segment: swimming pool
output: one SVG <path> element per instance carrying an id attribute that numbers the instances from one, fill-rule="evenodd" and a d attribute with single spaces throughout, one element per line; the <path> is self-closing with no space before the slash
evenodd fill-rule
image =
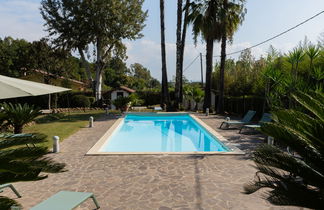
<path id="1" fill-rule="evenodd" d="M 222 152 L 232 152 L 233 148 L 226 145 L 225 139 L 216 133 L 210 132 L 211 128 L 206 125 L 194 116 L 187 114 L 128 114 L 123 118 L 118 120 L 114 125 L 98 142 L 87 154 L 114 153 L 171 153 Z"/>

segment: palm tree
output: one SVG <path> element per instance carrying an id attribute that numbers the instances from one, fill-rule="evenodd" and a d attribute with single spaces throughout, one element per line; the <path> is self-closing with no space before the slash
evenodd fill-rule
<path id="1" fill-rule="evenodd" d="M 287 82 L 288 94 L 288 100 L 289 108 L 291 108 L 293 104 L 293 103 L 292 99 L 290 95 L 296 91 L 296 87 L 298 80 L 298 68 L 299 64 L 302 60 L 305 54 L 304 55 L 303 49 L 299 47 L 300 48 L 294 48 L 292 52 L 289 52 L 288 58 L 287 58 L 289 63 L 291 64 L 291 78 L 286 78 Z"/>
<path id="2" fill-rule="evenodd" d="M 183 81 L 182 83 L 183 77 L 183 58 L 185 42 L 187 26 L 186 21 L 187 23 L 187 18 L 189 10 L 189 7 L 185 7 L 184 22 L 183 27 L 181 33 L 182 21 L 182 17 L 183 9 L 182 4 L 183 0 L 178 0 L 177 5 L 177 25 L 176 36 L 177 40 L 176 47 L 176 73 L 175 94 L 175 109 L 179 108 L 180 103 L 182 103 L 183 97 Z M 189 5 L 190 1 L 191 0 L 186 0 L 186 5 Z"/>
<path id="3" fill-rule="evenodd" d="M 201 88 L 200 86 L 197 86 L 193 87 L 192 93 L 192 97 L 195 102 L 195 111 L 199 110 L 198 109 L 198 104 L 203 100 L 204 96 L 204 92 Z"/>
<path id="4" fill-rule="evenodd" d="M 198 104 L 203 100 L 204 96 L 204 92 L 199 85 L 187 85 L 189 86 L 185 86 L 184 90 L 184 94 L 185 98 L 189 101 L 189 106 L 188 108 L 190 111 L 191 107 L 191 101 L 194 101 L 195 103 L 195 111 L 199 110 L 198 109 Z"/>
<path id="5" fill-rule="evenodd" d="M 267 200 L 276 205 L 294 205 L 314 209 L 322 209 L 324 205 L 324 144 L 323 140 L 324 130 L 324 96 L 323 92 L 313 92 L 310 94 L 299 92 L 295 95 L 293 95 L 294 99 L 301 105 L 302 111 L 292 110 L 280 110 L 272 113 L 274 122 L 262 124 L 261 131 L 267 135 L 274 137 L 276 141 L 288 146 L 295 152 L 284 152 L 283 150 L 271 145 L 263 145 L 254 152 L 254 160 L 257 169 L 256 180 L 244 186 L 245 193 L 250 194 L 255 192 L 262 188 L 270 188 L 271 190 L 265 194 Z"/>
<path id="6" fill-rule="evenodd" d="M 304 55 L 304 50 L 301 48 L 294 48 L 292 52 L 289 52 L 288 58 L 288 62 L 290 63 L 292 67 L 291 68 L 291 72 L 292 76 L 296 79 L 298 74 L 298 68 L 299 64 L 302 60 L 305 54 Z"/>
<path id="7" fill-rule="evenodd" d="M 28 123 L 32 121 L 38 116 L 41 114 L 40 109 L 36 108 L 32 105 L 24 104 L 23 105 L 19 104 L 4 103 L 2 104 L 4 117 L 7 122 L 7 124 L 13 126 L 14 128 L 14 133 L 22 133 L 23 131 L 23 126 Z"/>
<path id="8" fill-rule="evenodd" d="M 235 31 L 237 31 L 239 25 L 243 22 L 246 11 L 244 8 L 244 4 L 245 0 L 237 0 L 239 1 L 231 0 L 222 0 L 222 3 L 220 13 L 220 18 L 222 31 L 221 40 L 221 51 L 220 74 L 220 80 L 219 89 L 220 93 L 218 101 L 217 110 L 218 113 L 223 114 L 224 112 L 224 74 L 225 70 L 226 52 L 226 45 L 228 40 L 232 41 Z"/>
<path id="9" fill-rule="evenodd" d="M 189 7 L 185 7 L 184 22 L 182 32 L 181 44 L 180 59 L 180 68 L 181 72 L 180 89 L 180 101 L 182 104 L 183 98 L 183 64 L 184 53 L 185 43 L 187 28 L 188 17 L 189 11 Z M 186 4 L 184 5 L 188 5 L 190 4 L 190 0 L 186 0 Z"/>
<path id="10" fill-rule="evenodd" d="M 168 83 L 167 74 L 166 61 L 165 42 L 165 35 L 164 16 L 164 0 L 160 0 L 160 19 L 161 37 L 161 49 L 162 67 L 162 95 L 161 106 L 165 108 L 165 104 L 168 108 L 169 106 L 169 100 Z"/>
<path id="11" fill-rule="evenodd" d="M 182 0 L 178 0 L 177 3 L 177 20 L 176 39 L 176 73 L 175 92 L 175 104 L 174 104 L 176 111 L 179 107 L 180 101 L 180 88 L 182 77 L 182 73 L 180 64 L 182 44 L 181 37 L 182 16 Z"/>
<path id="12" fill-rule="evenodd" d="M 207 107 L 210 108 L 211 104 L 211 79 L 213 67 L 213 49 L 215 40 L 220 40 L 222 35 L 221 31 L 221 27 L 219 19 L 220 7 L 221 5 L 220 0 L 199 0 L 201 1 L 192 2 L 187 5 L 190 9 L 188 17 L 188 24 L 193 24 L 193 29 L 192 27 L 195 43 L 197 42 L 197 38 L 200 34 L 206 42 L 206 79 L 205 90 L 204 103 L 203 107 L 205 111 Z"/>
<path id="13" fill-rule="evenodd" d="M 23 136 L 19 136 L 10 134 L 8 135 L 2 135 L 0 138 L 0 185 L 3 184 L 22 181 L 36 181 L 45 179 L 49 176 L 43 173 L 58 173 L 64 171 L 65 164 L 53 161 L 50 157 L 46 156 L 48 152 L 48 148 L 43 146 L 39 146 L 37 145 L 47 145 L 46 135 L 40 134 L 32 134 Z M 11 209 L 10 207 L 13 205 L 19 205 L 16 201 L 5 196 L 0 196 L 0 209 Z M 37 146 L 31 147 L 26 147 L 26 144 L 36 144 Z"/>
<path id="14" fill-rule="evenodd" d="M 312 71 L 314 67 L 314 64 L 313 63 L 316 58 L 320 55 L 320 51 L 319 47 L 313 46 L 315 45 L 310 45 L 307 50 L 306 53 L 307 55 L 310 59 L 310 70 Z"/>

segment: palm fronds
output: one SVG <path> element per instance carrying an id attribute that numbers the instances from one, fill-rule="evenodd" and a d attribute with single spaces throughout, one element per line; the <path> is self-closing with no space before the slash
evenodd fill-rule
<path id="1" fill-rule="evenodd" d="M 38 134 L 27 134 L 19 135 L 15 134 L 1 135 L 0 140 L 0 184 L 10 183 L 14 182 L 25 181 L 34 181 L 41 180 L 47 178 L 47 174 L 43 173 L 56 173 L 64 171 L 65 164 L 61 163 L 57 163 L 50 158 L 45 156 L 48 152 L 47 147 L 39 146 L 39 143 L 44 143 L 46 140 L 46 136 L 42 134 Z M 9 209 L 10 205 L 17 204 L 9 198 L 1 196 L 0 199 L 0 209 Z M 27 146 L 31 144 L 35 146 Z"/>
<path id="2" fill-rule="evenodd" d="M 310 94 L 299 92 L 292 97 L 302 106 L 303 111 L 291 110 L 280 110 L 273 113 L 273 122 L 263 124 L 261 131 L 266 134 L 273 137 L 281 143 L 290 147 L 294 152 L 293 154 L 285 152 L 280 149 L 270 145 L 264 145 L 258 148 L 254 153 L 254 160 L 257 169 L 256 180 L 245 185 L 244 189 L 247 194 L 253 193 L 262 188 L 270 188 L 271 190 L 263 196 L 268 200 L 275 205 L 295 205 L 303 207 L 319 209 L 324 206 L 324 143 L 323 139 L 324 133 L 324 94 L 321 92 L 313 92 Z"/>
<path id="3" fill-rule="evenodd" d="M 35 107 L 32 105 L 25 104 L 21 105 L 22 104 L 3 103 L 2 105 L 3 109 L 4 117 L 7 120 L 8 124 L 13 126 L 14 128 L 14 132 L 17 133 L 22 133 L 23 126 L 28 123 L 34 120 L 37 116 L 41 114 L 40 109 Z"/>

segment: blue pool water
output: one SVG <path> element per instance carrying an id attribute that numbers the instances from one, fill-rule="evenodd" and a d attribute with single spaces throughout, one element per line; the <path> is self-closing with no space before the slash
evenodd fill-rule
<path id="1" fill-rule="evenodd" d="M 108 141 L 104 144 L 100 150 L 102 152 L 186 152 L 203 151 L 207 152 L 214 151 L 227 151 L 229 150 L 214 137 L 191 117 L 188 115 L 136 115 L 128 114 L 119 126 L 114 130 L 112 135 L 108 139 Z"/>

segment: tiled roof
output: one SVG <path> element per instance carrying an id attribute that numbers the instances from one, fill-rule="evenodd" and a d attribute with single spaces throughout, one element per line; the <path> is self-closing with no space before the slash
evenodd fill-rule
<path id="1" fill-rule="evenodd" d="M 136 91 L 132 89 L 125 86 L 120 86 L 120 89 L 124 90 L 130 93 L 132 93 L 136 92 Z"/>

